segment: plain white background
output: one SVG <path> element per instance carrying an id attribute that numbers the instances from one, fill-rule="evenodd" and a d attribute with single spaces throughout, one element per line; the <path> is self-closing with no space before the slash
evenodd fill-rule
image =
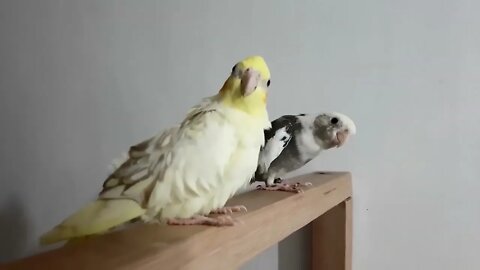
<path id="1" fill-rule="evenodd" d="M 261 53 L 269 63 L 273 75 L 268 108 L 272 119 L 283 114 L 335 110 L 349 115 L 356 121 L 358 133 L 344 148 L 326 153 L 298 173 L 314 170 L 348 170 L 354 174 L 354 270 L 452 269 L 479 270 L 480 222 L 479 176 L 480 144 L 480 32 L 479 1 L 450 1 L 420 0 L 390 1 L 371 0 L 273 1 L 116 1 L 5 0 L 0 2 L 0 167 L 2 175 L 0 197 L 0 255 L 2 261 L 37 252 L 37 237 L 98 193 L 111 161 L 131 145 L 181 120 L 187 109 L 202 98 L 217 91 L 235 62 L 248 55 Z M 290 259 L 286 251 L 277 262 L 278 251 L 275 247 L 248 265 L 245 269 L 284 269 Z M 302 253 L 301 247 L 290 244 L 291 253 Z"/>

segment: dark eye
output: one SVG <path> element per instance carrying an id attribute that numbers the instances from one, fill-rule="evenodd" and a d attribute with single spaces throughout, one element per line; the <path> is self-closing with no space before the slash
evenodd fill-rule
<path id="1" fill-rule="evenodd" d="M 234 72 L 236 68 L 236 64 L 234 67 L 233 65 L 232 72 Z"/>
<path id="2" fill-rule="evenodd" d="M 339 121 L 339 119 L 335 117 L 334 116 L 331 120 L 331 124 L 337 124 Z"/>
<path id="3" fill-rule="evenodd" d="M 267 83 L 267 87 L 271 86 L 270 85 L 270 80 L 268 80 Z"/>

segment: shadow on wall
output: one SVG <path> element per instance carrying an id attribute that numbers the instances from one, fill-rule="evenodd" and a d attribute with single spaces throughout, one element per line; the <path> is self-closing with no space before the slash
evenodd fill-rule
<path id="1" fill-rule="evenodd" d="M 28 226 L 28 220 L 22 204 L 20 198 L 14 195 L 7 198 L 5 202 L 0 207 L 0 262 L 4 262 L 18 258 L 23 255 L 27 249 L 27 242 L 29 229 Z"/>
<path id="2" fill-rule="evenodd" d="M 311 226 L 307 225 L 289 236 L 283 240 L 278 244 L 278 260 L 279 270 L 298 270 L 311 269 Z"/>

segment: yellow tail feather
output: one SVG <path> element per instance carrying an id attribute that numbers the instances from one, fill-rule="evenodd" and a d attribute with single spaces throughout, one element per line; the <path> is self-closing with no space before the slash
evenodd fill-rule
<path id="1" fill-rule="evenodd" d="M 40 245 L 46 245 L 74 238 L 103 233 L 114 227 L 122 224 L 145 213 L 145 210 L 139 204 L 132 200 L 98 200 L 91 202 L 56 226 L 51 230 L 40 237 Z"/>

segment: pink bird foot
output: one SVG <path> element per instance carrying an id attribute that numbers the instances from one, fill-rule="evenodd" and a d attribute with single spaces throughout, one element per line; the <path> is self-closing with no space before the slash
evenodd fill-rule
<path id="1" fill-rule="evenodd" d="M 236 205 L 238 206 L 227 206 L 217 209 L 211 211 L 210 214 L 231 214 L 235 212 L 247 212 L 247 208 L 245 206 L 241 205 Z"/>
<path id="2" fill-rule="evenodd" d="M 275 184 L 271 186 L 263 186 L 259 185 L 257 186 L 257 190 L 276 191 L 281 191 L 299 193 L 303 193 L 304 191 L 299 187 L 304 186 L 309 186 L 313 185 L 309 182 L 308 182 L 301 184 L 303 183 L 287 184 L 288 183 Z"/>
<path id="3" fill-rule="evenodd" d="M 197 225 L 220 226 L 232 226 L 234 225 L 234 221 L 232 217 L 227 215 L 218 216 L 214 217 L 209 217 L 200 215 L 196 215 L 191 218 L 182 219 L 182 218 L 169 219 L 167 222 L 168 225 Z"/>

